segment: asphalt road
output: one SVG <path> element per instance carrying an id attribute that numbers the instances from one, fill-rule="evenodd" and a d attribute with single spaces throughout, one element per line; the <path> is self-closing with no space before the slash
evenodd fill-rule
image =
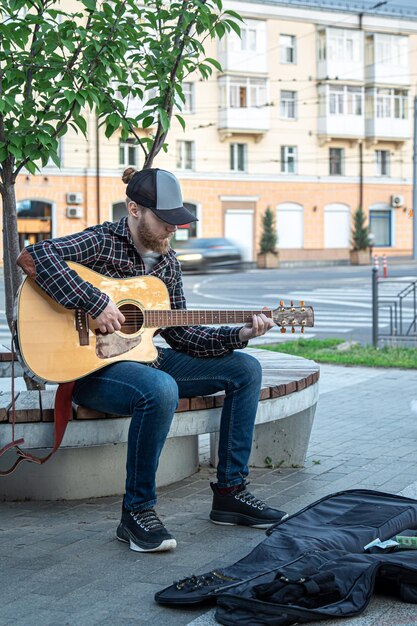
<path id="1" fill-rule="evenodd" d="M 370 266 L 334 266 L 324 268 L 300 268 L 269 270 L 249 270 L 245 272 L 219 272 L 203 275 L 185 275 L 184 282 L 188 308 L 218 309 L 227 308 L 251 309 L 266 306 L 275 309 L 282 299 L 288 305 L 292 299 L 295 305 L 301 300 L 315 308 L 315 328 L 306 330 L 306 336 L 327 337 L 342 337 L 346 339 L 368 343 L 372 342 L 372 270 Z M 397 293 L 412 281 L 417 280 L 417 263 L 410 262 L 405 264 L 391 264 L 388 269 L 388 278 L 379 280 L 380 296 L 391 301 Z M 390 321 L 389 308 L 382 308 L 379 314 L 379 325 L 381 330 L 387 332 Z M 414 309 L 409 297 L 404 304 L 404 318 L 410 322 Z M 277 327 L 275 333 L 278 340 L 286 340 L 292 335 L 282 335 Z"/>
<path id="2" fill-rule="evenodd" d="M 184 286 L 188 309 L 257 309 L 266 306 L 273 309 L 277 308 L 282 299 L 288 305 L 292 299 L 297 307 L 300 300 L 314 307 L 315 325 L 313 329 L 306 329 L 305 335 L 309 337 L 336 337 L 368 343 L 372 342 L 372 300 L 371 277 L 372 271 L 370 266 L 330 266 L 315 268 L 282 268 L 275 270 L 265 270 L 227 271 L 217 270 L 208 274 L 184 274 Z M 380 295 L 390 300 L 406 285 L 417 278 L 417 262 L 404 263 L 390 263 L 388 269 L 388 278 L 379 280 Z M 0 280 L 0 343 L 8 345 L 10 337 L 4 313 L 4 284 L 2 274 Z M 390 321 L 389 309 L 385 308 L 380 311 L 379 325 L 382 331 L 387 332 Z M 408 298 L 405 302 L 404 311 L 405 319 L 410 321 L 413 315 L 412 299 Z M 287 333 L 283 336 L 277 328 L 270 332 L 279 340 L 299 337 L 298 332 L 294 335 Z"/>

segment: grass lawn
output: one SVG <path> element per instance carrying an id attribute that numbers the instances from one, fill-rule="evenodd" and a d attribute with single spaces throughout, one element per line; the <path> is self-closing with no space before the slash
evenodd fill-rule
<path id="1" fill-rule="evenodd" d="M 338 347 L 345 343 L 344 339 L 301 339 L 292 341 L 269 345 L 259 346 L 260 348 L 304 357 L 318 362 L 375 367 L 412 368 L 417 369 L 417 349 L 409 347 L 382 347 L 377 349 L 371 346 L 355 344 L 347 349 L 338 349 Z"/>

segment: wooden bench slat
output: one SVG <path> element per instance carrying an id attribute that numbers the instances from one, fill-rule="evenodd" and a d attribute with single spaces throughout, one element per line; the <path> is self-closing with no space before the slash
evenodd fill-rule
<path id="1" fill-rule="evenodd" d="M 41 420 L 40 402 L 39 391 L 20 391 L 15 400 L 15 419 L 16 423 L 29 422 L 40 422 Z M 8 413 L 9 421 L 11 421 L 12 408 L 9 408 Z"/>
<path id="2" fill-rule="evenodd" d="M 9 392 L 4 392 L 0 394 L 0 422 L 8 422 L 8 412 L 11 406 L 12 400 L 12 394 Z M 15 397 L 17 397 L 18 393 L 15 393 Z"/>
<path id="3" fill-rule="evenodd" d="M 51 390 L 41 390 L 40 393 L 41 418 L 43 422 L 50 422 L 54 421 L 54 411 L 55 391 Z"/>

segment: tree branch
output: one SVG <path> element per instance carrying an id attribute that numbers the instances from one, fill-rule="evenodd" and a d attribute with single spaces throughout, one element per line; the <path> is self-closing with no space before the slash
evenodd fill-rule
<path id="1" fill-rule="evenodd" d="M 173 94 L 175 90 L 174 86 L 179 65 L 182 57 L 185 44 L 185 39 L 189 34 L 197 18 L 197 12 L 194 18 L 188 25 L 183 33 L 181 31 L 181 26 L 184 20 L 184 15 L 187 5 L 187 0 L 183 0 L 183 7 L 177 23 L 177 33 L 174 39 L 173 49 L 178 49 L 178 53 L 174 64 L 170 74 L 170 86 L 165 95 L 163 107 L 167 114 L 169 120 L 171 120 L 174 101 Z M 160 119 L 159 119 L 154 141 L 153 145 L 145 162 L 145 168 L 154 161 L 153 160 L 162 147 L 169 130 L 164 130 Z M 206 0 L 202 0 L 202 4 L 206 4 Z"/>
<path id="2" fill-rule="evenodd" d="M 26 100 L 31 97 L 32 89 L 32 85 L 34 70 L 32 65 L 30 63 L 26 78 L 26 84 L 24 90 L 24 99 Z M 33 32 L 32 41 L 30 47 L 29 55 L 29 59 L 33 60 L 36 54 L 35 48 L 37 41 L 37 35 L 39 31 L 40 27 L 40 21 L 35 26 Z M 45 10 L 46 4 L 42 3 L 37 12 L 38 16 L 42 15 Z"/>

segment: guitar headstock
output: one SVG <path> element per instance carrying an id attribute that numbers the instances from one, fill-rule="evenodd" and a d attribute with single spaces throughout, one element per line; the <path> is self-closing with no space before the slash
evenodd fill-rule
<path id="1" fill-rule="evenodd" d="M 291 332 L 294 333 L 296 327 L 301 327 L 301 332 L 303 333 L 305 327 L 314 327 L 314 312 L 312 306 L 305 306 L 304 301 L 300 301 L 300 306 L 296 307 L 293 301 L 290 302 L 290 306 L 285 306 L 284 302 L 280 300 L 280 306 L 276 309 L 272 311 L 272 318 L 277 325 L 281 327 L 281 332 L 285 334 L 287 328 L 291 328 Z"/>

